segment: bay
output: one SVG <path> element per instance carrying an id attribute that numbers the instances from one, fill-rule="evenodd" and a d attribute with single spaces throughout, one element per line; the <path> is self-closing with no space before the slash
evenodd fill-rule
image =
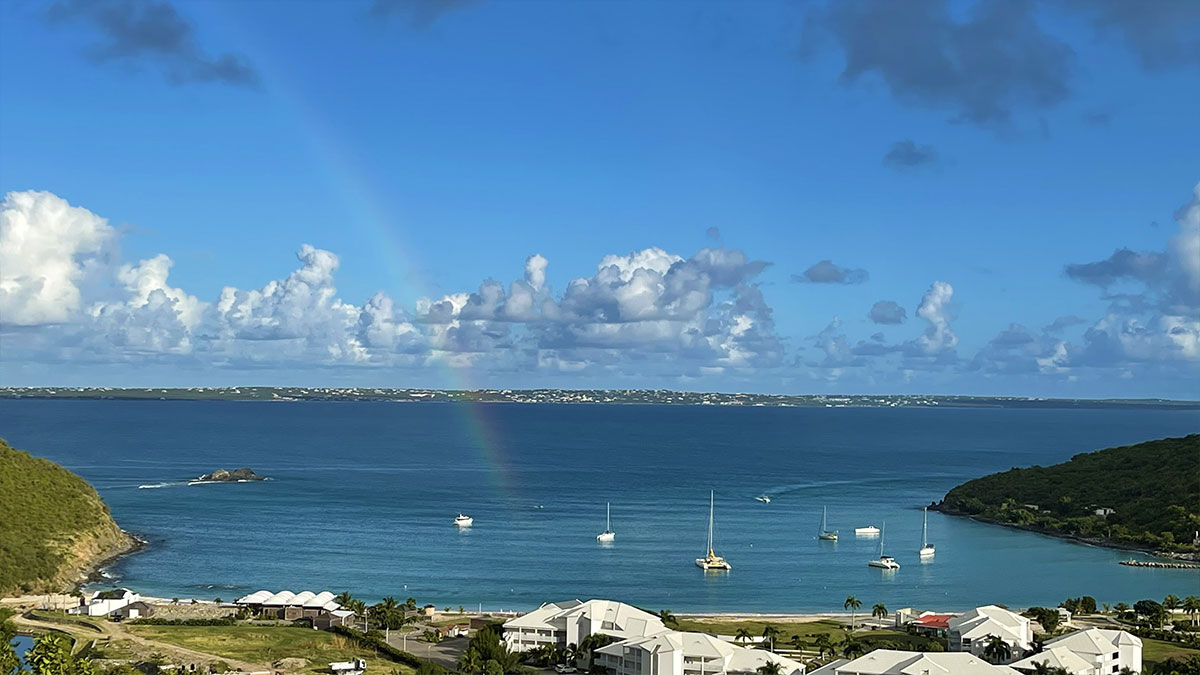
<path id="1" fill-rule="evenodd" d="M 1059 463 L 1080 452 L 1200 431 L 1197 411 L 1124 409 L 890 408 L 787 408 L 636 405 L 43 400 L 1 400 L 0 433 L 14 446 L 63 464 L 96 485 L 121 526 L 149 540 L 147 549 L 110 567 L 113 581 L 161 597 L 234 598 L 255 590 L 347 590 L 370 601 L 388 595 L 444 605 L 524 610 L 554 599 L 604 597 L 674 611 L 777 612 L 837 611 L 851 593 L 870 606 L 960 609 L 993 602 L 1017 606 L 1049 604 L 1086 593 L 1106 603 L 1200 593 L 1200 576 L 1193 571 L 1128 568 L 1116 561 L 1140 556 L 930 513 L 928 530 L 938 552 L 931 563 L 919 562 L 921 508 L 965 480 L 1010 467 Z M 729 574 L 704 574 L 692 561 L 704 553 L 710 488 L 716 495 L 716 551 L 734 565 Z M 271 477 L 267 482 L 186 486 L 186 479 L 217 469 L 244 466 Z M 886 550 L 903 565 L 895 574 L 867 567 L 880 540 L 854 538 L 853 527 L 886 524 Z M 596 543 L 610 501 L 616 540 L 610 547 Z M 815 539 L 823 505 L 840 542 Z M 461 511 L 475 517 L 475 526 L 459 531 L 450 521 Z"/>

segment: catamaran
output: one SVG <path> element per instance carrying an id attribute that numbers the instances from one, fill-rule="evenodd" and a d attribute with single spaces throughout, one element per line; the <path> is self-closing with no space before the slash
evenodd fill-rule
<path id="1" fill-rule="evenodd" d="M 473 518 L 469 516 L 465 515 L 461 513 L 454 519 L 454 524 L 459 527 L 470 527 L 473 523 Z"/>
<path id="2" fill-rule="evenodd" d="M 934 545 L 928 543 L 927 530 L 927 508 L 924 508 L 924 514 L 922 536 L 922 546 L 919 552 L 920 558 L 929 558 L 935 556 L 935 549 Z"/>
<path id="3" fill-rule="evenodd" d="M 602 542 L 612 542 L 615 538 L 615 533 L 611 527 L 611 507 L 610 503 L 606 503 L 606 527 L 604 531 L 596 536 L 597 541 Z"/>
<path id="4" fill-rule="evenodd" d="M 819 539 L 824 540 L 837 541 L 838 537 L 838 531 L 831 531 L 827 530 L 827 511 L 826 507 L 823 507 L 822 518 L 821 524 L 818 536 Z"/>
<path id="5" fill-rule="evenodd" d="M 884 537 L 881 531 L 879 550 L 879 556 L 878 560 L 871 560 L 867 562 L 869 566 L 892 570 L 899 569 L 900 565 L 890 556 L 884 555 Z M 884 523 L 884 530 L 887 524 Z"/>
<path id="6" fill-rule="evenodd" d="M 708 538 L 707 555 L 703 558 L 696 559 L 696 565 L 706 571 L 713 570 L 731 570 L 731 565 L 721 557 L 716 555 L 713 548 L 714 497 L 714 493 L 710 490 L 710 513 L 708 533 Z"/>

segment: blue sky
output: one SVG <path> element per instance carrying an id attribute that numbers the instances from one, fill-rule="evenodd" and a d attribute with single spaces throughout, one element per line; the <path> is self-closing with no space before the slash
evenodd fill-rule
<path id="1" fill-rule="evenodd" d="M 880 3 L 507 2 L 456 0 L 269 2 L 7 2 L 0 11 L 0 191 L 7 194 L 0 223 L 0 384 L 165 385 L 285 384 L 382 386 L 641 387 L 782 392 L 921 392 L 1056 396 L 1194 397 L 1200 366 L 1200 208 L 1193 193 L 1200 178 L 1200 6 L 1163 0 L 1131 13 L 1124 3 L 1076 0 Z M 876 323 L 869 316 L 881 300 L 905 310 L 901 323 Z"/>

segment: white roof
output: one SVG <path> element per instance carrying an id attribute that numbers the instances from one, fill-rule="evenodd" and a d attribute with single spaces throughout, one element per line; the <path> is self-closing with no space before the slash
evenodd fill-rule
<path id="1" fill-rule="evenodd" d="M 1043 651 L 1011 664 L 1014 669 L 1027 670 L 1034 670 L 1037 664 L 1043 664 L 1052 668 L 1064 668 L 1068 673 L 1077 674 L 1084 674 L 1092 672 L 1094 665 L 1068 648 L 1060 646 Z"/>
<path id="2" fill-rule="evenodd" d="M 1142 641 L 1137 637 L 1125 631 L 1106 629 L 1093 628 L 1085 630 L 1080 630 L 1046 642 L 1043 648 L 1064 647 L 1078 654 L 1105 654 L 1119 650 L 1119 646 L 1142 646 Z"/>
<path id="3" fill-rule="evenodd" d="M 559 615 L 565 610 L 582 605 L 581 601 L 576 600 L 556 603 L 544 603 L 537 609 L 504 622 L 505 629 L 518 628 L 536 628 L 551 629 L 554 627 L 548 622 L 553 618 Z"/>
<path id="4" fill-rule="evenodd" d="M 335 596 L 331 591 L 323 591 L 316 593 L 307 590 L 296 594 L 286 590 L 273 593 L 267 590 L 261 590 L 238 599 L 236 604 L 275 606 L 302 606 L 306 608 L 320 608 L 328 610 L 338 609 L 340 605 L 334 600 Z"/>
<path id="5" fill-rule="evenodd" d="M 565 610 L 559 615 L 567 618 L 585 615 L 593 624 L 592 632 L 604 632 L 597 624 L 601 625 L 605 622 L 610 622 L 613 626 L 612 630 L 620 631 L 632 636 L 648 635 L 666 630 L 659 616 L 624 603 L 607 600 L 593 599 Z"/>
<path id="6" fill-rule="evenodd" d="M 964 652 L 939 652 L 921 653 L 884 649 L 880 649 L 838 666 L 834 672 L 838 675 L 1020 675 L 1017 671 L 1007 666 L 999 666 L 993 665 L 972 654 Z"/>
<path id="7" fill-rule="evenodd" d="M 597 650 L 597 652 L 621 657 L 626 649 L 640 649 L 650 653 L 666 653 L 680 651 L 687 657 L 702 657 L 706 659 L 722 659 L 725 665 L 720 669 L 726 671 L 751 672 L 768 662 L 778 663 L 785 675 L 804 672 L 804 666 L 800 663 L 763 650 L 743 648 L 704 633 L 666 630 L 649 636 L 632 638 L 611 644 Z"/>
<path id="8" fill-rule="evenodd" d="M 1028 619 L 1016 613 L 994 605 L 989 605 L 974 609 L 960 616 L 952 618 L 948 621 L 949 630 L 958 632 L 962 638 L 981 639 L 991 635 L 997 635 L 1007 642 L 1024 647 L 1028 647 Z"/>

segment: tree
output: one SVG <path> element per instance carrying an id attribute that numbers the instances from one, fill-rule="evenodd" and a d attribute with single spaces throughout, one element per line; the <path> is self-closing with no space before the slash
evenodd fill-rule
<path id="1" fill-rule="evenodd" d="M 498 661 L 492 659 L 484 662 L 483 671 L 484 675 L 504 675 L 503 667 L 500 665 Z"/>
<path id="2" fill-rule="evenodd" d="M 1010 659 L 1012 655 L 1012 650 L 1010 645 L 999 636 L 993 635 L 986 636 L 986 643 L 983 654 L 985 658 L 996 664 L 1002 663 Z"/>
<path id="3" fill-rule="evenodd" d="M 16 675 L 21 669 L 21 662 L 16 653 L 14 644 L 10 635 L 0 632 L 0 675 Z"/>
<path id="4" fill-rule="evenodd" d="M 459 672 L 469 675 L 477 672 L 481 669 L 482 665 L 479 658 L 478 652 L 473 649 L 467 649 L 461 655 L 458 661 L 457 667 Z"/>
<path id="5" fill-rule="evenodd" d="M 775 642 L 780 634 L 780 630 L 774 625 L 769 624 L 763 627 L 762 635 L 763 639 L 769 643 L 771 651 L 774 651 Z"/>
<path id="6" fill-rule="evenodd" d="M 855 629 L 855 618 L 857 609 L 861 607 L 862 603 L 854 596 L 852 595 L 847 597 L 844 603 L 844 609 L 850 609 L 852 612 L 851 630 Z"/>
<path id="7" fill-rule="evenodd" d="M 803 640 L 799 634 L 793 634 L 790 638 L 789 642 L 794 650 L 799 651 L 803 649 L 804 644 Z M 1 672 L 0 675 L 4 675 Z"/>
<path id="8" fill-rule="evenodd" d="M 1161 604 L 1153 600 L 1146 599 L 1135 602 L 1133 609 L 1136 614 L 1145 618 L 1152 623 L 1159 623 L 1160 625 L 1165 618 L 1165 612 Z"/>
<path id="9" fill-rule="evenodd" d="M 844 657 L 852 659 L 867 653 L 865 648 L 858 639 L 854 639 L 852 635 L 848 635 L 842 646 L 842 653 Z"/>
<path id="10" fill-rule="evenodd" d="M 670 609 L 664 609 L 659 611 L 659 617 L 666 626 L 670 627 L 677 626 L 678 622 L 676 617 Z"/>
<path id="11" fill-rule="evenodd" d="M 735 635 L 735 641 L 744 644 L 748 641 L 752 640 L 753 636 L 749 630 L 744 627 L 740 627 L 737 631 Z"/>
<path id="12" fill-rule="evenodd" d="M 1122 602 L 1117 602 L 1113 607 L 1114 611 L 1116 612 L 1119 619 L 1124 617 L 1132 608 L 1126 603 Z"/>
<path id="13" fill-rule="evenodd" d="M 335 596 L 335 601 L 340 605 L 346 608 L 353 599 L 354 599 L 351 593 L 347 591 L 344 591 Z"/>
<path id="14" fill-rule="evenodd" d="M 825 654 L 828 653 L 833 656 L 834 652 L 834 648 L 829 635 L 825 633 L 818 634 L 813 642 L 818 651 L 818 658 L 824 658 Z"/>
<path id="15" fill-rule="evenodd" d="M 888 611 L 885 605 L 881 603 L 877 603 L 879 604 L 875 604 L 872 610 L 872 616 L 881 620 L 887 617 Z"/>
<path id="16" fill-rule="evenodd" d="M 417 609 L 417 600 L 413 597 L 408 597 L 405 603 L 406 608 L 414 610 Z"/>
<path id="17" fill-rule="evenodd" d="M 1180 607 L 1182 603 L 1179 597 L 1173 594 L 1169 594 L 1163 599 L 1162 606 L 1168 613 L 1172 622 L 1174 622 L 1174 611 Z"/>
<path id="18" fill-rule="evenodd" d="M 757 675 L 782 675 L 782 669 L 779 663 L 774 661 L 769 661 L 756 669 Z"/>
<path id="19" fill-rule="evenodd" d="M 1191 623 L 1195 626 L 1197 614 L 1200 614 L 1200 598 L 1194 595 L 1190 595 L 1182 600 L 1182 607 L 1191 619 Z"/>
<path id="20" fill-rule="evenodd" d="M 31 667 L 33 675 L 71 675 L 72 668 L 71 647 L 66 638 L 56 633 L 48 633 L 37 638 L 33 646 L 27 653 L 26 657 Z"/>
<path id="21" fill-rule="evenodd" d="M 1035 662 L 1034 665 L 1033 675 L 1071 675 L 1066 669 L 1059 667 L 1053 667 L 1048 665 L 1048 661 L 1044 661 L 1040 662 Z"/>

